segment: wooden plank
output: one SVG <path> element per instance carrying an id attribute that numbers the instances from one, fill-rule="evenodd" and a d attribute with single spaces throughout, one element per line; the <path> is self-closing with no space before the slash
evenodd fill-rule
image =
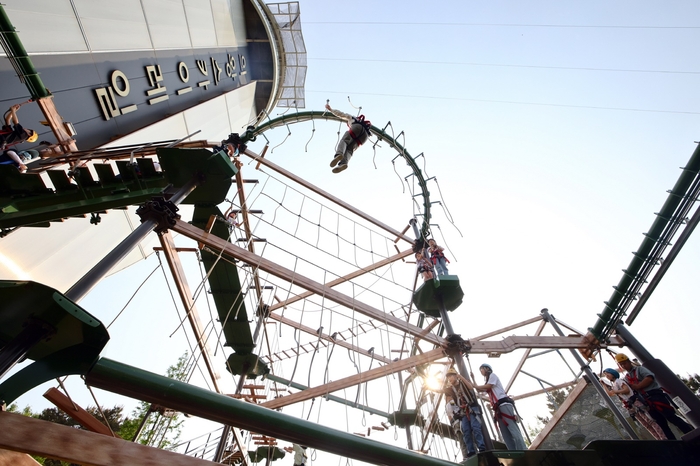
<path id="1" fill-rule="evenodd" d="M 549 422 L 533 441 L 529 449 L 533 450 L 538 448 L 539 446 L 546 438 L 556 426 L 559 421 L 563 417 L 587 386 L 586 380 L 582 378 L 555 413 Z"/>
<path id="2" fill-rule="evenodd" d="M 553 390 L 557 390 L 569 387 L 573 385 L 576 385 L 578 381 L 574 379 L 574 381 L 567 382 L 542 389 L 522 394 L 521 395 L 511 396 L 512 399 L 518 401 L 516 400 L 522 399 L 552 391 Z"/>
<path id="3" fill-rule="evenodd" d="M 535 322 L 542 321 L 542 316 L 538 316 L 533 318 L 508 326 L 480 336 L 474 338 L 471 340 L 481 340 L 518 328 Z"/>
<path id="4" fill-rule="evenodd" d="M 326 283 L 325 286 L 332 287 L 350 280 L 387 265 L 412 254 L 413 253 L 411 249 L 409 249 L 392 256 L 344 276 Z M 307 291 L 270 307 L 271 312 L 272 311 L 288 306 L 288 305 L 311 296 L 315 294 L 313 292 Z"/>
<path id="5" fill-rule="evenodd" d="M 120 437 L 113 433 L 110 428 L 101 422 L 88 412 L 81 407 L 75 404 L 64 394 L 54 387 L 52 387 L 44 393 L 44 397 L 50 401 L 66 414 L 78 422 L 82 426 L 89 431 L 112 437 Z"/>
<path id="6" fill-rule="evenodd" d="M 333 382 L 298 392 L 294 394 L 277 398 L 261 404 L 263 406 L 271 409 L 275 409 L 324 395 L 353 386 L 404 370 L 411 368 L 417 365 L 428 363 L 446 357 L 442 348 L 437 348 L 422 354 L 414 356 L 380 367 Z"/>
<path id="7" fill-rule="evenodd" d="M 13 413 L 0 412 L 0 448 L 79 464 L 95 466 L 136 465 L 201 466 L 209 466 L 221 464 L 146 446 L 128 441 L 28 417 Z"/>
<path id="8" fill-rule="evenodd" d="M 258 267 L 262 270 L 305 289 L 323 296 L 328 300 L 346 307 L 364 315 L 382 322 L 397 329 L 417 337 L 423 337 L 424 340 L 439 346 L 447 344 L 444 339 L 434 334 L 422 335 L 423 329 L 350 297 L 335 290 L 281 266 L 269 260 L 248 251 L 216 236 L 209 234 L 198 228 L 181 220 L 177 220 L 172 229 L 196 241 L 201 242 L 217 251 L 221 251 L 228 256 Z"/>
<path id="9" fill-rule="evenodd" d="M 527 348 L 539 348 L 543 349 L 556 348 L 569 348 L 573 349 L 586 348 L 588 345 L 581 336 L 510 336 L 498 341 L 468 341 L 472 346 L 470 353 L 492 353 L 499 354 L 511 352 L 518 349 Z M 609 346 L 620 346 L 624 344 L 619 337 L 611 337 Z"/>
<path id="10" fill-rule="evenodd" d="M 203 326 L 197 310 L 187 282 L 183 266 L 179 259 L 172 236 L 167 230 L 158 235 L 163 250 L 181 299 L 185 308 L 189 322 L 194 333 L 195 337 L 216 392 L 221 393 L 218 383 L 220 377 L 214 366 L 212 361 L 211 352 L 203 334 Z"/>
<path id="11" fill-rule="evenodd" d="M 508 393 L 524 364 L 529 356 L 531 352 L 532 348 L 528 348 L 522 356 L 521 359 L 513 372 L 513 375 L 507 384 L 505 388 L 506 393 Z M 547 322 L 543 319 L 535 332 L 535 336 L 540 336 Z"/>
<path id="12" fill-rule="evenodd" d="M 228 256 L 248 263 L 257 267 L 262 270 L 322 296 L 331 301 L 354 310 L 369 317 L 383 322 L 393 327 L 417 337 L 421 337 L 423 329 L 390 315 L 321 284 L 305 277 L 268 260 L 232 244 L 227 241 L 207 233 L 200 229 L 181 220 L 176 220 L 173 230 L 223 253 Z M 434 334 L 430 334 L 423 337 L 426 341 L 441 346 L 445 344 L 444 339 Z"/>
<path id="13" fill-rule="evenodd" d="M 247 148 L 245 154 L 262 164 L 325 198 L 333 202 L 367 221 L 384 230 L 394 236 L 404 240 L 411 244 L 415 241 L 402 233 L 363 212 L 340 199 L 299 177 L 268 160 L 259 156 Z"/>
<path id="14" fill-rule="evenodd" d="M 368 357 L 372 357 L 377 361 L 387 364 L 392 363 L 391 359 L 378 355 L 372 355 L 364 349 L 357 347 L 342 340 L 334 340 L 328 335 L 324 333 L 318 334 L 317 330 L 300 324 L 293 320 L 284 317 L 275 313 L 270 313 L 269 318 L 298 329 L 312 335 L 320 337 L 321 341 L 325 343 L 326 342 L 340 346 Z"/>
<path id="15" fill-rule="evenodd" d="M 26 454 L 8 450 L 0 449 L 0 466 L 37 466 L 41 463 L 36 462 L 33 458 Z"/>

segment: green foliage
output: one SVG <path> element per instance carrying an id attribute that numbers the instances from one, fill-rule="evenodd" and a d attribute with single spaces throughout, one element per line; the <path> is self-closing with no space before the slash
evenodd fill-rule
<path id="1" fill-rule="evenodd" d="M 180 413 L 141 401 L 128 418 L 123 415 L 123 406 L 115 406 L 111 408 L 102 408 L 102 413 L 97 407 L 89 406 L 86 410 L 98 420 L 109 427 L 123 439 L 131 441 L 144 420 L 146 418 L 138 440 L 141 444 L 164 449 L 169 449 L 175 446 L 178 442 L 184 420 L 180 419 Z M 76 428 L 83 429 L 76 421 L 57 408 L 47 408 L 39 413 L 34 413 L 29 405 L 21 410 L 14 402 L 6 410 L 10 412 Z M 187 352 L 180 357 L 175 365 L 169 367 L 166 372 L 167 377 L 185 382 L 189 374 L 189 357 Z M 45 466 L 80 466 L 57 460 L 32 456 L 36 461 Z"/>
<path id="2" fill-rule="evenodd" d="M 131 414 L 131 418 L 122 424 L 120 433 L 125 439 L 132 440 L 138 431 L 139 427 L 143 425 L 138 437 L 138 443 L 163 449 L 172 449 L 178 442 L 184 420 L 180 419 L 180 413 L 169 410 L 163 407 L 141 402 Z M 186 381 L 189 373 L 189 356 L 187 352 L 180 357 L 175 365 L 169 367 L 166 372 L 167 377 L 180 381 Z"/>
<path id="3" fill-rule="evenodd" d="M 570 386 L 569 388 L 552 390 L 548 393 L 547 400 L 547 407 L 551 416 L 535 416 L 536 420 L 535 426 L 528 426 L 528 432 L 531 438 L 536 437 L 539 433 L 549 422 L 558 409 L 565 401 L 572 389 Z"/>
<path id="4" fill-rule="evenodd" d="M 679 375 L 679 379 L 697 396 L 700 396 L 700 375 L 696 374 L 690 375 L 689 373 L 687 378 Z"/>

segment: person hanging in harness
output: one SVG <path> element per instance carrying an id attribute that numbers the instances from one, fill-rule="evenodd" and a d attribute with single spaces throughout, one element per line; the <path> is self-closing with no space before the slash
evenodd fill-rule
<path id="1" fill-rule="evenodd" d="M 330 166 L 333 167 L 332 173 L 339 173 L 346 169 L 351 158 L 355 150 L 361 145 L 367 141 L 370 135 L 371 122 L 365 119 L 364 115 L 359 115 L 357 118 L 338 110 L 332 109 L 327 102 L 325 108 L 336 116 L 346 119 L 348 129 L 338 143 L 334 157 L 331 162 Z"/>
<path id="2" fill-rule="evenodd" d="M 492 408 L 495 414 L 494 417 L 508 450 L 526 450 L 527 448 L 521 432 L 518 427 L 517 422 L 518 418 L 515 409 L 514 401 L 508 397 L 499 378 L 494 374 L 490 365 L 486 364 L 482 364 L 479 369 L 481 373 L 485 378 L 485 384 L 481 385 L 469 384 L 471 388 L 488 394 Z"/>
<path id="3" fill-rule="evenodd" d="M 3 151 L 12 146 L 25 142 L 35 142 L 38 138 L 36 131 L 29 129 L 24 129 L 20 123 L 16 113 L 20 108 L 21 104 L 15 104 L 4 114 L 4 125 L 0 130 L 0 147 Z"/>
<path id="4" fill-rule="evenodd" d="M 468 389 L 469 382 L 457 372 L 454 368 L 450 368 L 446 375 L 446 385 L 443 390 L 446 397 L 452 398 L 458 409 L 453 413 L 452 420 L 460 422 L 461 431 L 463 435 L 463 441 L 467 451 L 464 460 L 476 454 L 476 450 L 482 452 L 486 450 L 481 423 L 478 417 L 479 412 L 479 408 L 475 401 L 469 401 L 474 395 L 470 396 Z"/>
<path id="5" fill-rule="evenodd" d="M 668 424 L 669 421 L 685 434 L 693 430 L 693 427 L 683 420 L 677 415 L 669 397 L 663 390 L 652 371 L 642 366 L 635 366 L 625 353 L 619 353 L 615 355 L 615 359 L 619 366 L 627 372 L 625 379 L 631 389 L 638 393 L 649 407 L 649 414 L 659 425 L 668 439 L 672 440 L 676 439 Z"/>

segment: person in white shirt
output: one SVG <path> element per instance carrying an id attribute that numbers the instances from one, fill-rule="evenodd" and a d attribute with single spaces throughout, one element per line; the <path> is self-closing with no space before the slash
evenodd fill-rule
<path id="1" fill-rule="evenodd" d="M 528 450 L 525 442 L 517 423 L 518 418 L 515 412 L 514 402 L 506 393 L 499 378 L 494 374 L 490 365 L 486 364 L 482 364 L 479 369 L 481 373 L 485 378 L 485 385 L 480 385 L 470 384 L 472 388 L 478 391 L 487 393 L 489 397 L 495 415 L 495 419 L 508 450 Z"/>

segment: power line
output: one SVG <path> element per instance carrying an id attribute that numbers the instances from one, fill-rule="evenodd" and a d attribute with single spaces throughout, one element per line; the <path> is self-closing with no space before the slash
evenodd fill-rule
<path id="1" fill-rule="evenodd" d="M 683 29 L 700 29 L 700 26 L 660 26 L 638 25 L 577 25 L 555 24 L 536 24 L 514 23 L 454 23 L 450 22 L 446 23 L 424 22 L 395 22 L 373 21 L 304 21 L 304 24 L 330 24 L 334 25 L 338 24 L 351 25 L 398 25 L 421 26 L 456 26 L 479 27 L 519 27 L 542 28 L 568 28 L 591 29 Z"/>
<path id="2" fill-rule="evenodd" d="M 495 67 L 524 68 L 564 70 L 585 71 L 625 72 L 644 73 L 675 74 L 688 74 L 699 75 L 700 71 L 653 70 L 635 69 L 602 68 L 586 67 L 572 67 L 556 66 L 534 65 L 501 64 L 470 62 L 427 61 L 417 60 L 376 59 L 342 58 L 311 57 L 307 57 L 308 60 L 328 61 L 373 62 L 392 63 L 420 64 L 443 65 L 457 65 L 472 66 Z"/>
<path id="3" fill-rule="evenodd" d="M 306 89 L 307 93 L 331 94 L 350 95 L 360 95 L 382 97 L 413 98 L 437 100 L 463 101 L 487 103 L 493 103 L 540 106 L 566 108 L 626 111 L 655 113 L 700 115 L 700 112 L 646 109 L 619 107 L 592 106 L 584 105 L 559 104 L 535 102 L 482 99 L 477 99 L 461 97 L 451 97 L 397 94 L 356 92 L 349 92 L 310 90 Z"/>

